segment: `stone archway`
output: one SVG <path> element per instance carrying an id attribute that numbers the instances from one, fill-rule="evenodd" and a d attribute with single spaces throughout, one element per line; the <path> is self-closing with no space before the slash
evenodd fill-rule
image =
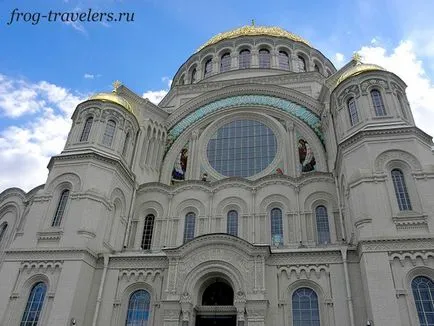
<path id="1" fill-rule="evenodd" d="M 205 281 L 201 287 L 199 300 L 198 304 L 195 308 L 196 316 L 195 326 L 236 326 L 236 322 L 237 310 L 234 305 L 234 291 L 231 285 L 225 278 L 217 277 L 211 277 Z"/>

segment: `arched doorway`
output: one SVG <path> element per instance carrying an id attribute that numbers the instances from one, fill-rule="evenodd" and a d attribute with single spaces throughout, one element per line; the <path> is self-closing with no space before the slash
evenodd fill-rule
<path id="1" fill-rule="evenodd" d="M 196 307 L 196 326 L 236 326 L 236 310 L 234 306 L 234 292 L 231 285 L 225 280 L 221 278 L 217 278 L 208 281 L 204 284 L 204 288 L 201 299 L 201 305 Z"/>

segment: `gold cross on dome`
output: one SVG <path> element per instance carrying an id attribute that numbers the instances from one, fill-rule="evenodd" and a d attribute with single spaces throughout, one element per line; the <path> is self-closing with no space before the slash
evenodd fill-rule
<path id="1" fill-rule="evenodd" d="M 112 85 L 114 89 L 113 90 L 115 93 L 119 87 L 123 85 L 122 84 L 119 80 L 116 80 Z"/>
<path id="2" fill-rule="evenodd" d="M 358 52 L 354 52 L 352 58 L 352 59 L 358 63 L 360 63 L 362 59 L 362 57 Z"/>

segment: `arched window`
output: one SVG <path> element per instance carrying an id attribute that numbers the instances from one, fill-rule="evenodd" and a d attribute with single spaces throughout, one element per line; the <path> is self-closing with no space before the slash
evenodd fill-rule
<path id="1" fill-rule="evenodd" d="M 279 51 L 279 57 L 278 55 L 279 61 L 279 68 L 285 70 L 289 70 L 289 56 L 287 52 L 283 51 Z"/>
<path id="2" fill-rule="evenodd" d="M 146 216 L 144 223 L 144 227 L 143 231 L 141 248 L 145 250 L 149 250 L 151 247 L 153 231 L 154 222 L 155 218 L 154 215 L 150 214 Z"/>
<path id="3" fill-rule="evenodd" d="M 116 127 L 116 122 L 113 120 L 108 120 L 104 133 L 102 143 L 107 146 L 111 146 L 113 139 Z"/>
<path id="4" fill-rule="evenodd" d="M 261 49 L 260 51 L 259 49 L 259 68 L 270 68 L 270 63 L 271 59 L 269 50 L 265 49 Z"/>
<path id="5" fill-rule="evenodd" d="M 231 235 L 237 236 L 238 234 L 238 215 L 237 211 L 233 210 L 232 210 L 227 213 L 227 233 Z"/>
<path id="6" fill-rule="evenodd" d="M 308 288 L 299 288 L 293 293 L 292 300 L 292 304 L 293 326 L 303 326 L 307 325 L 312 326 L 320 326 L 320 318 L 317 294 L 312 289 Z"/>
<path id="7" fill-rule="evenodd" d="M 407 116 L 404 103 L 402 95 L 399 93 L 398 92 L 397 96 L 400 107 L 402 113 L 404 118 L 407 119 Z"/>
<path id="8" fill-rule="evenodd" d="M 230 70 L 231 66 L 231 57 L 230 53 L 226 53 L 221 56 L 220 67 L 220 72 L 225 72 Z"/>
<path id="9" fill-rule="evenodd" d="M 47 288 L 45 283 L 39 282 L 34 285 L 30 292 L 24 313 L 21 322 L 20 326 L 37 326 L 44 301 L 45 296 Z"/>
<path id="10" fill-rule="evenodd" d="M 318 239 L 318 243 L 323 244 L 331 243 L 330 242 L 330 234 L 328 216 L 326 207 L 321 205 L 321 206 L 316 207 L 315 213 L 316 217 L 317 235 Z"/>
<path id="11" fill-rule="evenodd" d="M 357 109 L 356 105 L 355 100 L 352 96 L 348 101 L 347 103 L 348 111 L 350 119 L 351 126 L 353 126 L 359 122 L 359 118 Z"/>
<path id="12" fill-rule="evenodd" d="M 408 210 L 412 210 L 412 208 L 405 181 L 403 172 L 401 170 L 397 169 L 393 169 L 391 172 L 392 179 L 394 187 L 396 197 L 398 202 L 399 210 L 401 211 Z"/>
<path id="13" fill-rule="evenodd" d="M 212 72 L 212 59 L 208 59 L 210 60 L 207 60 L 204 66 L 204 77 L 208 77 Z"/>
<path id="14" fill-rule="evenodd" d="M 306 69 L 306 63 L 304 58 L 300 55 L 297 56 L 298 62 L 298 69 L 299 67 L 298 71 L 300 72 L 304 72 L 308 71 Z"/>
<path id="15" fill-rule="evenodd" d="M 130 132 L 127 132 L 124 142 L 122 151 L 122 155 L 125 156 L 127 152 L 128 146 L 130 139 Z"/>
<path id="16" fill-rule="evenodd" d="M 434 325 L 434 284 L 432 280 L 423 276 L 419 276 L 414 278 L 411 284 L 412 289 L 419 320 L 421 326 L 430 326 Z"/>
<path id="17" fill-rule="evenodd" d="M 131 294 L 128 305 L 127 315 L 126 322 L 125 326 L 147 326 L 149 317 L 150 309 L 150 294 L 145 290 L 137 290 Z"/>
<path id="18" fill-rule="evenodd" d="M 195 213 L 191 212 L 190 212 L 186 214 L 184 228 L 184 235 L 183 242 L 185 243 L 193 239 L 194 238 L 195 228 L 195 217 L 196 217 Z"/>
<path id="19" fill-rule="evenodd" d="M 277 208 L 273 208 L 271 211 L 271 232 L 272 244 L 276 246 L 283 244 L 283 232 L 282 217 L 282 213 L 281 209 Z"/>
<path id="20" fill-rule="evenodd" d="M 185 83 L 185 75 L 182 75 L 179 80 L 179 85 L 184 85 Z"/>
<path id="21" fill-rule="evenodd" d="M 190 83 L 192 84 L 196 82 L 197 80 L 197 72 L 196 68 L 192 68 L 194 69 L 191 72 L 191 76 Z"/>
<path id="22" fill-rule="evenodd" d="M 64 190 L 61 194 L 57 207 L 55 214 L 52 221 L 52 227 L 59 227 L 61 224 L 63 217 L 65 209 L 69 196 L 70 191 L 68 190 Z"/>
<path id="23" fill-rule="evenodd" d="M 251 54 L 249 50 L 245 49 L 245 50 L 240 51 L 239 56 L 239 68 L 242 69 L 250 68 L 251 62 Z"/>
<path id="24" fill-rule="evenodd" d="M 90 133 L 93 122 L 93 117 L 90 117 L 86 119 L 84 127 L 80 138 L 80 142 L 87 141 Z"/>
<path id="25" fill-rule="evenodd" d="M 314 69 L 315 71 L 320 73 L 321 71 L 320 70 L 320 66 L 319 68 L 318 64 L 315 63 L 314 65 Z"/>
<path id="26" fill-rule="evenodd" d="M 378 90 L 375 89 L 370 92 L 371 96 L 372 102 L 374 106 L 376 116 L 385 116 L 386 114 L 385 108 L 381 94 Z"/>
<path id="27" fill-rule="evenodd" d="M 0 246 L 2 242 L 2 240 L 6 232 L 6 230 L 8 225 L 5 221 L 4 223 L 0 225 Z"/>

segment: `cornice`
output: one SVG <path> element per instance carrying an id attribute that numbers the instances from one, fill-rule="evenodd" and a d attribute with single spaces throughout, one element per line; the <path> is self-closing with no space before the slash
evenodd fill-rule
<path id="1" fill-rule="evenodd" d="M 358 132 L 339 143 L 339 152 L 349 147 L 355 143 L 365 139 L 369 137 L 379 137 L 399 135 L 415 135 L 417 136 L 427 143 L 427 145 L 432 145 L 432 137 L 427 134 L 420 129 L 416 127 L 412 126 L 413 127 L 404 127 L 388 129 L 364 130 L 358 131 Z"/>
<path id="2" fill-rule="evenodd" d="M 8 249 L 5 253 L 5 261 L 21 261 L 25 260 L 30 261 L 45 261 L 60 260 L 67 261 L 82 260 L 86 261 L 89 265 L 95 266 L 98 257 L 96 253 L 87 248 L 77 249 L 79 248 L 35 248 L 31 249 L 25 248 L 16 248 L 12 249 Z"/>
<path id="3" fill-rule="evenodd" d="M 357 250 L 360 257 L 363 253 L 375 252 L 396 252 L 414 250 L 425 250 L 432 251 L 434 247 L 434 236 L 429 234 L 425 235 L 417 236 L 410 236 L 373 238 L 363 239 L 358 241 Z"/>
<path id="4" fill-rule="evenodd" d="M 155 192 L 159 192 L 167 194 L 176 194 L 189 189 L 195 189 L 213 193 L 229 187 L 239 187 L 251 191 L 255 191 L 259 188 L 277 184 L 289 186 L 295 189 L 313 182 L 323 182 L 334 183 L 334 179 L 332 174 L 327 172 L 309 172 L 295 178 L 290 176 L 276 174 L 268 175 L 256 180 L 250 180 L 239 177 L 231 177 L 212 182 L 206 182 L 198 180 L 188 180 L 172 185 L 168 185 L 158 182 L 147 183 L 139 186 L 137 193 Z"/>
<path id="5" fill-rule="evenodd" d="M 118 159 L 114 157 L 110 157 L 104 154 L 99 152 L 89 151 L 76 153 L 72 152 L 62 153 L 59 155 L 53 156 L 50 160 L 47 167 L 50 171 L 56 161 L 79 160 L 90 160 L 92 159 L 101 161 L 112 165 L 117 168 L 126 179 L 131 182 L 135 182 L 135 176 L 130 170 L 123 162 L 123 161 Z"/>

